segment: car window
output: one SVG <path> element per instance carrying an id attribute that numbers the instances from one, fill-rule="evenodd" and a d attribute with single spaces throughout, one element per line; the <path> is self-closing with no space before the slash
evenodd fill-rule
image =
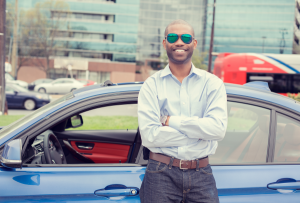
<path id="1" fill-rule="evenodd" d="M 300 122 L 296 120 L 286 116 L 278 113 L 277 117 L 276 140 L 274 162 L 300 162 Z"/>
<path id="2" fill-rule="evenodd" d="M 34 82 L 35 84 L 36 85 L 44 83 L 44 80 L 42 78 L 41 80 L 37 80 Z"/>
<path id="3" fill-rule="evenodd" d="M 80 114 L 81 116 L 82 114 L 83 122 L 83 126 L 76 128 L 71 128 L 67 130 L 120 130 L 124 129 L 124 130 L 128 129 L 129 130 L 134 129 L 135 131 L 138 127 L 137 106 L 137 104 L 127 104 L 125 105 L 117 105 L 99 108 L 88 111 Z"/>
<path id="4" fill-rule="evenodd" d="M 255 106 L 252 105 L 234 102 L 228 102 L 228 125 L 227 129 L 226 134 L 223 140 L 218 143 L 218 147 L 216 151 L 215 155 L 210 156 L 210 163 L 255 163 L 259 162 L 263 163 L 266 162 L 267 149 L 268 143 L 269 132 L 270 116 L 270 110 Z"/>
<path id="5" fill-rule="evenodd" d="M 61 84 L 65 82 L 62 80 L 57 81 L 53 82 L 53 84 Z"/>
<path id="6" fill-rule="evenodd" d="M 73 83 L 73 81 L 67 80 L 66 81 L 65 79 L 64 84 L 69 84 Z"/>

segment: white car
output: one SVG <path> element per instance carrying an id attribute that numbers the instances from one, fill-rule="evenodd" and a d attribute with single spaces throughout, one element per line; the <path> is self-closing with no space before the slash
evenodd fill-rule
<path id="1" fill-rule="evenodd" d="M 26 89 L 28 89 L 28 83 L 24 81 L 19 80 L 15 80 L 9 73 L 5 73 L 5 79 L 6 83 L 15 84 L 20 86 Z"/>
<path id="2" fill-rule="evenodd" d="M 74 79 L 68 78 L 59 78 L 61 79 L 57 79 L 50 83 L 43 83 L 35 86 L 34 91 L 37 91 L 41 93 L 48 93 L 61 94 L 65 94 L 67 93 L 83 87 L 84 87 L 84 84 Z"/>

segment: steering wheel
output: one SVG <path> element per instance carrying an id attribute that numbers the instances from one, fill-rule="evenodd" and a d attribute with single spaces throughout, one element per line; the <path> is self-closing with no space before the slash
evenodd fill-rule
<path id="1" fill-rule="evenodd" d="M 44 134 L 44 153 L 45 159 L 47 164 L 67 164 L 65 155 L 60 144 L 58 140 L 52 131 L 48 130 L 47 133 Z"/>

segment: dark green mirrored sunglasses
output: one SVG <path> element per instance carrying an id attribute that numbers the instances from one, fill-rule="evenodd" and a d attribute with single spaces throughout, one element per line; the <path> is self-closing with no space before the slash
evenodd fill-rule
<path id="1" fill-rule="evenodd" d="M 166 38 L 169 43 L 174 43 L 179 39 L 179 35 L 174 33 L 169 33 Z M 189 34 L 183 34 L 180 36 L 182 41 L 186 44 L 190 44 L 193 40 L 194 38 Z"/>

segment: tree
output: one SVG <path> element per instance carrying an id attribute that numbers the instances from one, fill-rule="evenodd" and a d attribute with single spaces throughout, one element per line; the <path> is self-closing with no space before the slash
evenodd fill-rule
<path id="1" fill-rule="evenodd" d="M 207 70 L 207 66 L 208 65 L 204 64 L 204 60 L 207 54 L 206 52 L 199 53 L 201 52 L 197 49 L 195 49 L 193 53 L 192 59 L 192 63 L 193 63 L 195 67 L 200 69 Z M 162 54 L 160 58 L 161 58 L 161 63 L 162 61 L 164 67 L 165 66 L 168 64 L 168 57 L 166 52 L 165 50 L 163 54 Z"/>
<path id="2" fill-rule="evenodd" d="M 6 12 L 6 25 L 5 23 L 6 29 L 6 37 L 5 41 L 6 45 L 6 55 L 7 55 L 11 54 L 11 48 L 13 37 L 13 26 L 15 19 L 15 10 L 14 5 L 10 4 L 12 3 L 7 3 Z M 22 34 L 19 34 L 18 37 L 18 48 L 17 53 L 18 51 L 18 56 L 22 56 L 22 53 L 26 52 L 26 50 L 23 50 L 21 46 L 24 44 L 24 40 L 25 40 L 22 36 Z M 19 70 L 29 59 L 30 58 L 24 57 L 18 57 L 18 61 L 16 67 L 16 75 L 13 73 L 16 77 Z M 25 21 L 24 16 L 24 10 L 20 10 L 22 11 L 19 11 L 19 23 L 21 26 L 24 21 Z M 10 55 L 10 61 L 12 56 Z"/>
<path id="3" fill-rule="evenodd" d="M 47 73 L 50 67 L 50 57 L 54 55 L 55 49 L 63 47 L 64 43 L 60 43 L 55 39 L 59 36 L 59 31 L 66 29 L 66 22 L 65 20 L 70 13 L 68 4 L 61 0 L 54 1 L 52 0 L 48 0 L 48 1 L 36 3 L 35 7 L 25 12 L 24 17 L 24 21 L 22 24 L 22 34 L 24 39 L 22 46 L 24 51 L 26 50 L 27 55 L 35 58 L 32 60 L 35 66 Z"/>

